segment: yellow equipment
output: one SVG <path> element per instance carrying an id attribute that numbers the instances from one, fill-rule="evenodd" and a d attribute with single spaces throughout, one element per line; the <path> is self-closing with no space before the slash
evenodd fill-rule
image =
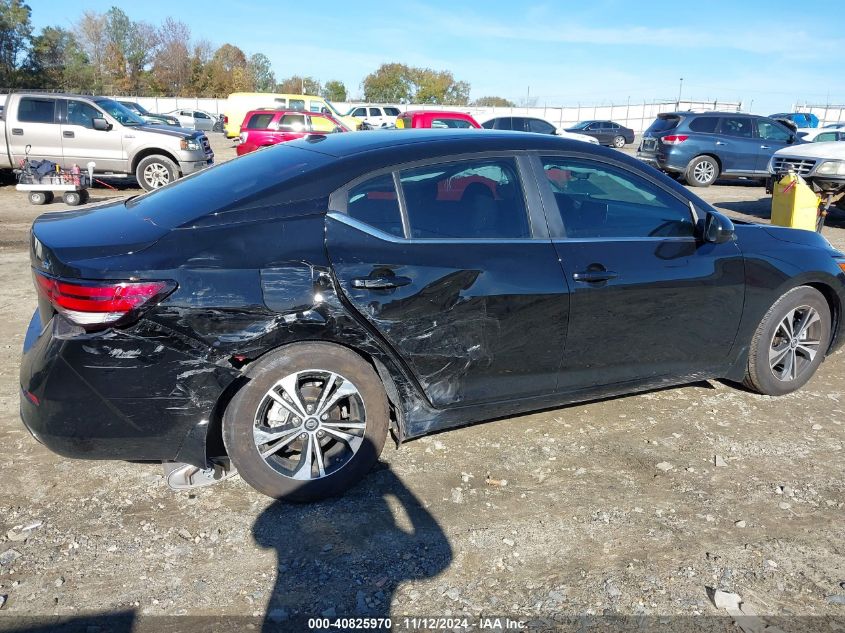
<path id="1" fill-rule="evenodd" d="M 771 224 L 813 231 L 817 230 L 821 199 L 802 178 L 794 173 L 790 172 L 774 183 L 771 212 Z"/>

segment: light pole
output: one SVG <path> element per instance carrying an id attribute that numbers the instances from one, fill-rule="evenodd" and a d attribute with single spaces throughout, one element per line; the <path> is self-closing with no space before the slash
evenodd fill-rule
<path id="1" fill-rule="evenodd" d="M 683 79 L 681 76 L 680 81 L 679 90 L 677 102 L 677 107 L 680 107 L 680 104 L 682 92 L 683 83 Z"/>

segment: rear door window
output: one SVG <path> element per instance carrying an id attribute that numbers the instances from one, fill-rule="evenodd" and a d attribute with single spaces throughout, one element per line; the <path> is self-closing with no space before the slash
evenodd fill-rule
<path id="1" fill-rule="evenodd" d="M 702 133 L 715 133 L 719 122 L 719 118 L 711 116 L 712 117 L 698 117 L 692 120 L 689 124 L 689 129 L 692 131 Z"/>
<path id="2" fill-rule="evenodd" d="M 56 100 L 47 98 L 37 98 L 23 97 L 19 103 L 17 119 L 21 122 L 40 123 L 55 123 L 55 110 Z"/>
<path id="3" fill-rule="evenodd" d="M 722 134 L 736 137 L 749 138 L 753 137 L 752 124 L 752 120 L 750 117 L 736 116 L 726 117 L 721 119 L 721 123 L 720 130 Z"/>
<path id="4" fill-rule="evenodd" d="M 431 128 L 471 128 L 472 126 L 468 121 L 461 119 L 456 119 L 435 117 L 431 121 Z"/>
<path id="5" fill-rule="evenodd" d="M 266 129 L 269 127 L 270 123 L 275 115 L 271 113 L 264 113 L 260 114 L 256 114 L 252 115 L 246 125 L 246 129 Z"/>
<path id="6" fill-rule="evenodd" d="M 492 239 L 530 238 L 530 232 L 525 201 L 515 162 L 511 159 L 472 159 L 452 163 L 428 166 L 401 172 L 400 177 L 412 237 L 426 239 Z"/>
<path id="7" fill-rule="evenodd" d="M 380 117 L 381 113 L 379 108 L 371 108 L 373 107 L 369 108 L 369 115 L 372 117 Z"/>
<path id="8" fill-rule="evenodd" d="M 293 114 L 283 115 L 279 122 L 278 128 L 280 131 L 301 132 L 306 131 L 305 115 Z"/>
<path id="9" fill-rule="evenodd" d="M 631 172 L 612 166 L 591 161 L 561 157 L 543 157 L 543 168 L 556 201 L 568 238 L 610 238 L 693 237 L 694 229 L 689 207 L 649 181 Z"/>
<path id="10" fill-rule="evenodd" d="M 536 133 L 549 134 L 553 134 L 555 130 L 554 126 L 547 122 L 537 119 L 528 119 L 528 127 L 527 131 Z"/>
<path id="11" fill-rule="evenodd" d="M 397 194 L 392 173 L 388 173 L 368 180 L 350 189 L 347 204 L 347 215 L 355 219 L 386 233 L 400 237 L 404 237 L 401 215 Z"/>

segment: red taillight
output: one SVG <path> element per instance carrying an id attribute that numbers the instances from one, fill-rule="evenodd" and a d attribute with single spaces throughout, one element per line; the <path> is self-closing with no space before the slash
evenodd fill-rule
<path id="1" fill-rule="evenodd" d="M 688 135 L 668 135 L 661 139 L 662 143 L 668 145 L 674 145 L 682 143 L 688 139 Z"/>
<path id="2" fill-rule="evenodd" d="M 175 283 L 164 281 L 124 282 L 84 282 L 70 281 L 49 277 L 35 270 L 36 287 L 39 293 L 72 322 L 84 326 L 93 327 L 114 324 L 155 298 L 162 298 L 175 288 Z"/>
<path id="3" fill-rule="evenodd" d="M 221 118 L 224 125 L 228 123 L 228 118 L 226 115 L 222 115 Z"/>

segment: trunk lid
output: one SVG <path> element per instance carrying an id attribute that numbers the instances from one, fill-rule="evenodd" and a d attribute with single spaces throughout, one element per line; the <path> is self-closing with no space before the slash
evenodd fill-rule
<path id="1" fill-rule="evenodd" d="M 128 212 L 122 201 L 97 208 L 67 212 L 55 212 L 43 214 L 36 219 L 32 226 L 30 259 L 33 267 L 51 275 L 67 277 L 85 277 L 92 274 L 91 265 L 101 268 L 92 261 L 141 251 L 154 243 L 168 232 L 169 228 L 160 226 L 148 218 Z"/>

